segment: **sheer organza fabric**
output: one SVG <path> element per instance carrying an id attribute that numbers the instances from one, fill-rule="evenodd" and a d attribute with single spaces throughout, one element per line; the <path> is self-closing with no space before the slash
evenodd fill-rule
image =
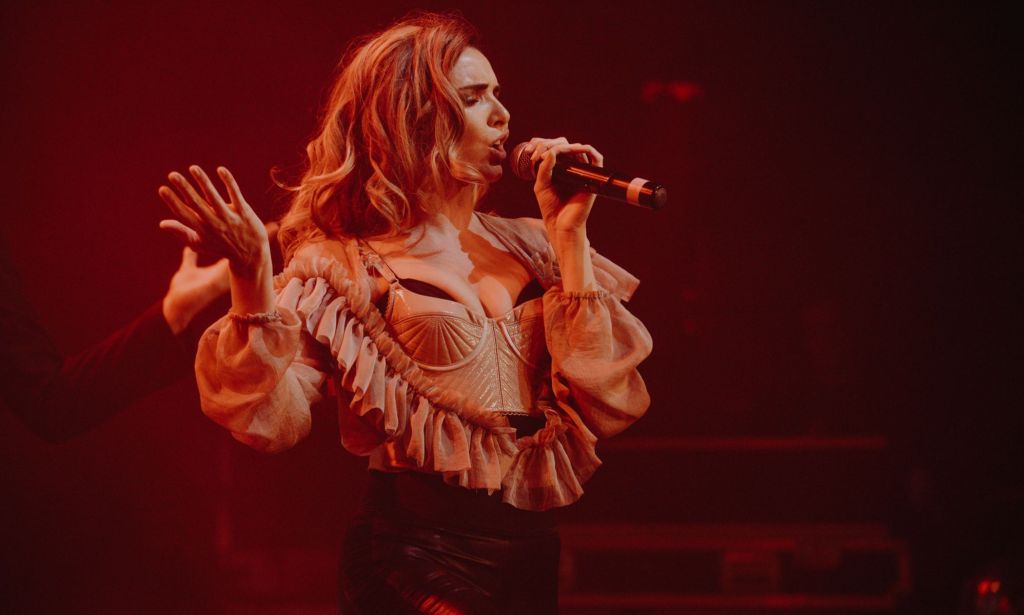
<path id="1" fill-rule="evenodd" d="M 528 312 L 542 311 L 543 335 L 549 360 L 531 361 L 533 369 L 544 369 L 531 412 L 545 416 L 545 427 L 521 439 L 501 412 L 439 377 L 412 358 L 423 354 L 398 342 L 396 331 L 370 300 L 372 267 L 357 242 L 321 241 L 303 246 L 275 281 L 281 321 L 256 325 L 225 317 L 206 330 L 195 365 L 203 411 L 241 441 L 262 451 L 281 451 L 293 446 L 310 431 L 310 404 L 322 398 L 328 378 L 336 389 L 342 445 L 355 454 L 369 456 L 371 470 L 437 472 L 451 485 L 502 493 L 503 501 L 522 510 L 542 510 L 570 504 L 583 495 L 583 485 L 601 463 L 595 452 L 596 439 L 619 433 L 646 412 L 650 398 L 636 367 L 651 351 L 651 338 L 643 324 L 622 306 L 639 284 L 634 276 L 592 251 L 598 290 L 582 293 L 563 292 L 553 251 L 538 219 L 509 219 L 480 215 L 480 219 L 525 265 L 547 291 Z"/>

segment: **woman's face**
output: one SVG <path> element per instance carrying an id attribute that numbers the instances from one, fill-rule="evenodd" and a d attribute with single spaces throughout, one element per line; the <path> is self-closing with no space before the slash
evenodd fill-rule
<path id="1" fill-rule="evenodd" d="M 487 181 L 492 183 L 501 178 L 502 164 L 506 156 L 504 144 L 507 139 L 510 114 L 498 99 L 500 88 L 492 68 L 486 57 L 477 49 L 469 47 L 460 55 L 451 71 L 450 79 L 462 99 L 465 118 L 464 132 L 457 147 L 460 160 L 479 170 Z"/>

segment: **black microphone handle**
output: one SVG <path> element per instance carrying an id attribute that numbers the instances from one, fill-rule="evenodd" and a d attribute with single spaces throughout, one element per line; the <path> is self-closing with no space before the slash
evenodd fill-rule
<path id="1" fill-rule="evenodd" d="M 659 184 L 639 177 L 633 177 L 566 157 L 556 159 L 552 174 L 553 183 L 593 193 L 637 206 L 652 209 L 660 209 L 667 201 L 667 190 Z M 534 169 L 534 176 L 540 163 L 539 159 Z"/>
<path id="2" fill-rule="evenodd" d="M 552 180 L 557 186 L 574 190 L 582 190 L 638 206 L 653 209 L 660 209 L 667 201 L 667 190 L 661 185 L 643 178 L 633 177 L 582 162 L 577 158 L 567 156 L 557 158 L 552 172 Z M 541 162 L 540 158 L 531 164 L 529 153 L 530 143 L 524 142 L 516 146 L 509 157 L 510 169 L 520 179 L 531 181 L 535 179 Z"/>

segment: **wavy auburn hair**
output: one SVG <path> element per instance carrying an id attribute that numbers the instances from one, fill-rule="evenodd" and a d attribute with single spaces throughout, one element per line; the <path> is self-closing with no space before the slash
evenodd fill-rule
<path id="1" fill-rule="evenodd" d="M 458 182 L 485 185 L 480 173 L 457 158 L 456 147 L 465 127 L 462 102 L 448 75 L 462 52 L 476 42 L 476 31 L 461 16 L 422 12 L 407 17 L 383 31 L 360 39 L 344 55 L 324 110 L 319 132 L 306 146 L 308 165 L 298 185 L 287 188 L 293 192 L 290 207 L 280 222 L 279 240 L 287 260 L 302 242 L 318 237 L 367 237 L 396 235 L 420 223 L 425 215 L 424 194 L 443 194 Z"/>

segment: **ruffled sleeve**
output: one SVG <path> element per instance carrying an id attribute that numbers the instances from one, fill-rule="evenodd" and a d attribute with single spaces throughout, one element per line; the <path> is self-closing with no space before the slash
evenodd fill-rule
<path id="1" fill-rule="evenodd" d="M 352 453 L 370 456 L 370 468 L 386 470 L 407 469 L 440 473 L 452 484 L 495 492 L 501 488 L 503 472 L 517 451 L 513 430 L 505 418 L 456 391 L 435 387 L 388 333 L 384 319 L 369 300 L 369 281 L 351 244 L 325 258 L 299 253 L 275 281 L 278 287 L 277 306 L 282 322 L 249 326 L 224 318 L 207 332 L 196 363 L 204 413 L 230 430 L 236 438 L 261 450 L 283 450 L 308 433 L 310 423 L 309 404 L 317 399 L 328 374 L 336 384 L 342 444 Z"/>
<path id="2" fill-rule="evenodd" d="M 594 252 L 595 277 L 601 289 L 588 293 L 563 293 L 549 243 L 531 224 L 495 221 L 492 227 L 511 231 L 503 235 L 547 288 L 543 301 L 545 338 L 551 358 L 550 388 L 535 401 L 547 420 L 545 426 L 531 436 L 519 438 L 504 416 L 456 390 L 440 387 L 400 347 L 370 299 L 370 282 L 356 243 L 341 245 L 326 257 L 296 256 L 276 281 L 281 322 L 253 326 L 226 318 L 213 325 L 203 338 L 196 366 L 204 412 L 247 444 L 266 451 L 284 450 L 306 435 L 310 427 L 310 403 L 318 399 L 328 376 L 337 390 L 342 444 L 353 453 L 370 456 L 369 468 L 387 471 L 411 470 L 438 473 L 451 485 L 494 492 L 502 489 L 504 501 L 520 509 L 541 510 L 570 504 L 582 495 L 582 487 L 601 463 L 594 452 L 597 437 L 615 435 L 644 414 L 650 400 L 636 367 L 651 351 L 650 334 L 622 305 L 637 286 L 637 279 Z"/>
<path id="3" fill-rule="evenodd" d="M 326 375 L 309 336 L 303 334 L 303 313 L 297 307 L 295 287 L 278 292 L 277 306 L 282 321 L 263 324 L 249 324 L 225 316 L 210 327 L 200 341 L 196 361 L 196 373 L 202 409 L 207 416 L 230 431 L 236 439 L 259 450 L 277 452 L 291 447 L 308 434 L 311 426 L 310 404 L 320 399 Z"/>
<path id="4" fill-rule="evenodd" d="M 563 292 L 559 285 L 549 288 L 544 297 L 545 335 L 552 362 L 552 388 L 559 406 L 570 412 L 575 411 L 590 430 L 598 437 L 607 437 L 620 433 L 644 414 L 651 403 L 646 387 L 636 368 L 650 353 L 652 348 L 651 336 L 643 324 L 622 305 L 622 300 L 627 300 L 638 285 L 636 278 L 596 252 L 592 252 L 596 279 L 601 289 L 587 292 Z"/>

